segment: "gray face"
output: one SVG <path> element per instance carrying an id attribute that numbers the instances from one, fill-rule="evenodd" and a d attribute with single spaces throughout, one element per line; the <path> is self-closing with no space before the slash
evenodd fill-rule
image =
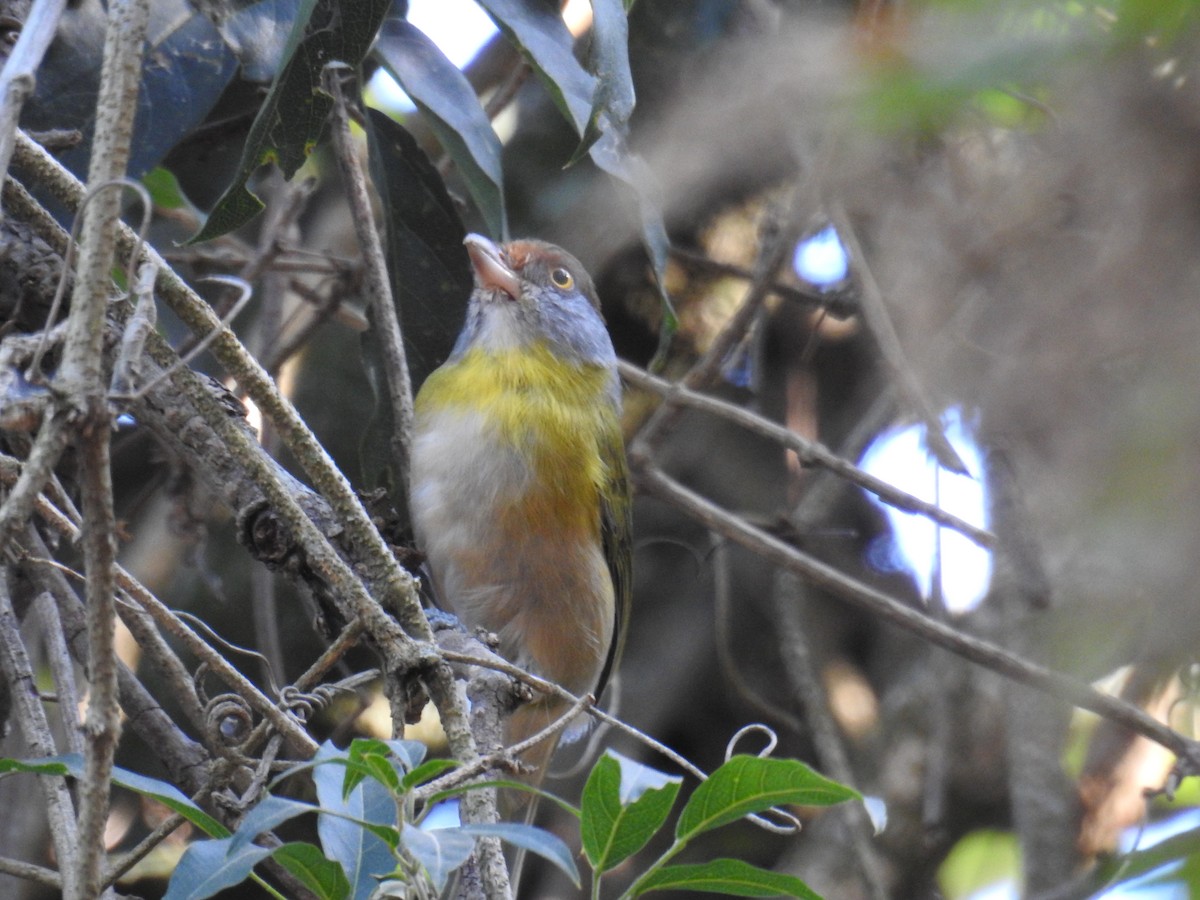
<path id="1" fill-rule="evenodd" d="M 475 284 L 464 327 L 454 351 L 455 357 L 473 347 L 498 351 L 514 349 L 539 341 L 547 342 L 553 351 L 575 362 L 608 365 L 615 363 L 615 354 L 599 311 L 592 281 L 576 258 L 555 246 L 536 241 L 516 241 L 499 247 L 473 234 L 466 241 L 475 271 Z"/>

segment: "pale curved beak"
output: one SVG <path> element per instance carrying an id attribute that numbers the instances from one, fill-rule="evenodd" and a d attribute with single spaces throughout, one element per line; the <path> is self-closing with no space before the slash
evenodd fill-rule
<path id="1" fill-rule="evenodd" d="M 472 233 L 465 237 L 464 242 L 472 264 L 476 287 L 502 292 L 515 301 L 521 294 L 521 280 L 504 261 L 500 247 L 488 239 L 480 235 Z"/>

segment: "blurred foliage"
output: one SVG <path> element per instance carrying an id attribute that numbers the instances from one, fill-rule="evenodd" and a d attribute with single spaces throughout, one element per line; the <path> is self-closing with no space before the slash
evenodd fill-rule
<path id="1" fill-rule="evenodd" d="M 980 830 L 964 836 L 956 843 L 938 869 L 938 883 L 947 900 L 962 900 L 1006 882 L 1019 882 L 1021 868 L 1020 851 L 1016 836 L 1010 832 L 991 830 Z"/>

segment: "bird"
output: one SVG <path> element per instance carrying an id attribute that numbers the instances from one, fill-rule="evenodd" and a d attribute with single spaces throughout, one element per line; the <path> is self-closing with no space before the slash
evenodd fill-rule
<path id="1" fill-rule="evenodd" d="M 623 650 L 631 600 L 631 507 L 629 477 L 620 422 L 621 398 L 615 351 L 603 319 L 593 281 L 579 261 L 564 249 L 535 239 L 498 243 L 471 233 L 464 240 L 475 279 L 463 327 L 447 361 L 429 375 L 415 397 L 409 499 L 415 541 L 425 557 L 435 597 L 469 629 L 483 629 L 498 636 L 498 651 L 509 661 L 576 694 L 600 696 Z M 504 728 L 508 746 L 531 736 L 570 709 L 561 698 L 539 695 L 514 710 Z M 528 782 L 540 782 L 558 741 L 546 741 L 521 756 Z M 578 716 L 563 730 L 562 741 L 575 740 L 587 730 L 587 716 Z"/>

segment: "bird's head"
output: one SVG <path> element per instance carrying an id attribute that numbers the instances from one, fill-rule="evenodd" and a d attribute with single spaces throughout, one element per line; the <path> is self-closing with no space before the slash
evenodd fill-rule
<path id="1" fill-rule="evenodd" d="M 454 353 L 475 349 L 499 353 L 543 345 L 557 356 L 572 362 L 613 365 L 616 358 L 601 315 L 593 282 L 581 263 L 571 254 L 554 245 L 534 240 L 517 240 L 500 246 L 481 236 L 472 233 L 464 239 L 474 272 L 474 286 L 464 327 Z"/>

